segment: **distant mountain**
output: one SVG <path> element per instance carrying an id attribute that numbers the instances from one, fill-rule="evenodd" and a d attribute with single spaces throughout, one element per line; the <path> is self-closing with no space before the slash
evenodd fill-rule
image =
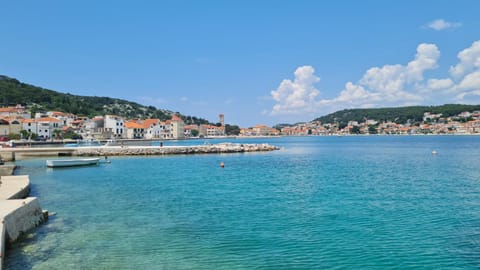
<path id="1" fill-rule="evenodd" d="M 480 105 L 447 104 L 439 106 L 415 106 L 391 108 L 361 109 L 347 109 L 335 112 L 315 119 L 314 121 L 320 121 L 323 123 L 346 123 L 349 121 L 354 121 L 363 122 L 367 119 L 371 119 L 383 122 L 384 121 L 391 121 L 400 124 L 404 124 L 408 122 L 419 122 L 423 120 L 423 116 L 425 112 L 437 114 L 441 113 L 443 117 L 455 116 L 464 111 L 480 111 Z"/>
<path id="2" fill-rule="evenodd" d="M 157 109 L 153 106 L 146 106 L 133 102 L 125 100 L 107 97 L 87 96 L 81 96 L 62 93 L 20 82 L 16 79 L 0 75 L 0 106 L 10 106 L 18 104 L 26 105 L 32 112 L 41 111 L 59 111 L 76 114 L 76 115 L 92 117 L 98 115 L 113 114 L 130 118 L 158 118 L 162 120 L 170 119 L 173 114 L 177 114 L 188 124 L 194 123 L 197 124 L 210 124 L 207 120 L 198 117 L 182 115 L 168 110 Z"/>

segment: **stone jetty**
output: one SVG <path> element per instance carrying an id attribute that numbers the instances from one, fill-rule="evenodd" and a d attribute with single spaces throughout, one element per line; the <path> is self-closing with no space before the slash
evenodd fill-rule
<path id="1" fill-rule="evenodd" d="M 220 144 L 185 146 L 129 146 L 121 147 L 123 146 L 101 147 L 83 147 L 77 148 L 73 155 L 82 156 L 109 156 L 132 155 L 163 155 L 186 154 L 198 154 L 221 153 L 237 153 L 248 152 L 269 151 L 278 150 L 278 147 L 267 144 L 244 144 L 222 143 Z"/>
<path id="2" fill-rule="evenodd" d="M 139 155 L 163 155 L 186 154 L 198 154 L 221 153 L 240 153 L 249 152 L 270 151 L 279 150 L 279 147 L 267 144 L 249 144 L 227 143 L 221 143 L 217 144 L 212 144 L 185 146 L 109 146 L 87 147 L 54 147 L 32 148 L 24 147 L 4 148 L 0 148 L 0 156 L 5 161 L 12 161 L 26 157 L 41 157 L 64 156 L 116 156 Z"/>

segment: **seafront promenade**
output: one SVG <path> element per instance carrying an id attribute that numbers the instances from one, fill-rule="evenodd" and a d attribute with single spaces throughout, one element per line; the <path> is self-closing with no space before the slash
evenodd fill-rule
<path id="1" fill-rule="evenodd" d="M 164 155 L 187 154 L 234 153 L 266 151 L 271 151 L 278 150 L 279 147 L 268 144 L 248 144 L 226 143 L 221 143 L 217 144 L 198 145 L 186 146 L 109 146 L 87 147 L 56 147 L 34 148 L 23 147 L 5 148 L 0 148 L 0 156 L 5 161 L 13 161 L 17 159 L 32 157 L 65 156 L 115 156 L 138 155 Z"/>
<path id="2" fill-rule="evenodd" d="M 22 234 L 34 228 L 47 219 L 47 214 L 41 208 L 38 199 L 35 197 L 28 197 L 30 190 L 30 183 L 28 175 L 23 175 L 13 176 L 5 175 L 0 177 L 0 231 L 0 270 L 3 268 L 3 262 L 5 255 L 5 246 L 9 243 L 14 242 Z M 1 165 L 0 167 L 6 166 L 8 165 Z"/>

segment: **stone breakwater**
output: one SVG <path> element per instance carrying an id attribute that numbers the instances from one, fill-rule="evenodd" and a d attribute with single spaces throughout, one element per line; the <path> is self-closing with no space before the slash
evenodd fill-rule
<path id="1" fill-rule="evenodd" d="M 220 144 L 187 146 L 165 146 L 161 147 L 157 146 L 133 146 L 123 147 L 119 146 L 105 147 L 84 147 L 78 148 L 71 154 L 79 156 L 110 156 L 133 155 L 163 155 L 186 154 L 198 154 L 221 153 L 238 153 L 249 152 L 270 151 L 279 150 L 279 147 L 266 144 L 243 144 L 224 143 Z"/>

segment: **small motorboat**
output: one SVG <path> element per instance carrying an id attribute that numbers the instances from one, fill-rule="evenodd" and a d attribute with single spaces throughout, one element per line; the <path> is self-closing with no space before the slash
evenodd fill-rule
<path id="1" fill-rule="evenodd" d="M 47 160 L 46 163 L 47 167 L 53 168 L 58 167 L 67 167 L 80 166 L 95 165 L 99 164 L 100 160 L 100 158 L 82 158 L 78 159 L 67 159 L 51 160 Z"/>

